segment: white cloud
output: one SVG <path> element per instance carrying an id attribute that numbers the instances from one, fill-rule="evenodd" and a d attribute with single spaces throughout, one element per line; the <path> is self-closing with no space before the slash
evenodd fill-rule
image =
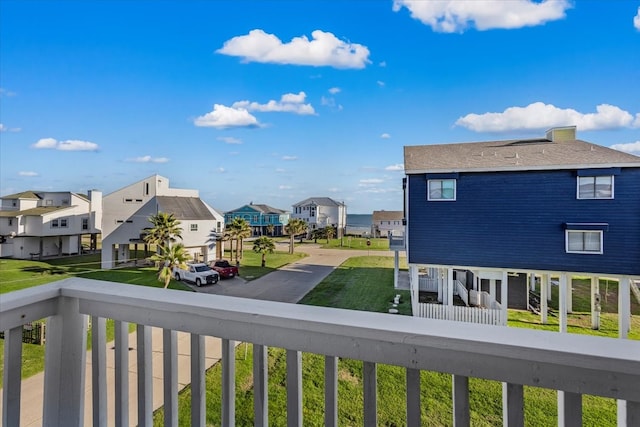
<path id="1" fill-rule="evenodd" d="M 293 161 L 297 160 L 297 156 L 284 156 L 283 155 L 282 160 L 289 161 Z"/>
<path id="2" fill-rule="evenodd" d="M 217 140 L 221 141 L 227 144 L 242 144 L 242 140 L 239 139 L 234 137 L 218 137 Z"/>
<path id="3" fill-rule="evenodd" d="M 72 140 L 58 141 L 53 138 L 44 138 L 37 141 L 32 147 L 38 149 L 53 149 L 61 151 L 96 151 L 100 148 L 96 143 L 78 140 Z"/>
<path id="4" fill-rule="evenodd" d="M 336 192 L 340 191 L 339 188 L 335 187 L 330 187 L 332 188 L 328 188 L 327 191 L 332 193 L 336 193 Z"/>
<path id="5" fill-rule="evenodd" d="M 370 178 L 372 179 L 361 179 L 359 182 L 359 186 L 362 187 L 367 187 L 382 183 L 384 182 L 384 180 L 375 178 Z"/>
<path id="6" fill-rule="evenodd" d="M 247 100 L 235 102 L 230 108 L 241 110 L 265 112 L 288 112 L 303 115 L 311 115 L 315 114 L 315 111 L 311 104 L 304 104 L 306 96 L 306 92 L 300 92 L 297 94 L 289 93 L 282 95 L 280 101 L 271 100 L 264 104 L 253 102 Z"/>
<path id="7" fill-rule="evenodd" d="M 287 185 L 281 185 L 277 188 L 280 190 L 288 190 L 292 188 L 291 186 Z"/>
<path id="8" fill-rule="evenodd" d="M 170 160 L 169 159 L 165 157 L 157 157 L 155 158 L 149 155 L 145 155 L 147 156 L 144 156 L 133 158 L 126 159 L 127 162 L 144 163 L 166 163 Z"/>
<path id="9" fill-rule="evenodd" d="M 321 99 L 321 105 L 328 107 L 335 110 L 340 111 L 344 108 L 343 107 L 342 105 L 337 103 L 335 99 L 336 98 L 322 96 Z"/>
<path id="10" fill-rule="evenodd" d="M 640 155 L 640 140 L 635 142 L 631 143 L 613 144 L 610 148 L 628 153 Z"/>
<path id="11" fill-rule="evenodd" d="M 524 0 L 453 0 L 435 1 L 413 0 L 394 0 L 393 11 L 400 11 L 404 6 L 408 9 L 412 17 L 431 27 L 433 31 L 447 33 L 462 32 L 469 27 L 474 27 L 479 30 L 502 29 L 512 29 L 539 25 L 565 17 L 565 11 L 571 7 L 571 2 L 567 0 L 546 0 L 542 1 Z"/>
<path id="12" fill-rule="evenodd" d="M 330 93 L 334 95 L 341 92 L 341 89 L 338 87 L 333 87 L 328 90 L 329 92 Z"/>
<path id="13" fill-rule="evenodd" d="M 386 61 L 381 61 L 379 64 L 380 67 L 386 67 L 387 65 Z"/>
<path id="14" fill-rule="evenodd" d="M 382 133 L 380 136 L 380 138 L 384 139 L 388 139 L 392 137 L 391 136 L 389 133 Z"/>
<path id="15" fill-rule="evenodd" d="M 0 123 L 0 132 L 17 132 L 21 131 L 21 128 L 9 128 L 4 125 L 5 124 Z"/>
<path id="16" fill-rule="evenodd" d="M 223 167 L 218 167 L 217 170 L 218 173 L 225 173 L 226 171 L 227 170 Z"/>
<path id="17" fill-rule="evenodd" d="M 378 80 L 377 82 L 378 86 L 383 87 L 385 86 L 385 82 Z"/>
<path id="18" fill-rule="evenodd" d="M 286 171 L 285 169 L 281 168 L 276 168 L 275 172 L 278 173 L 285 173 Z"/>
<path id="19" fill-rule="evenodd" d="M 516 130 L 544 130 L 558 126 L 568 126 L 575 125 L 580 131 L 588 131 L 629 127 L 637 127 L 640 121 L 628 112 L 623 110 L 616 106 L 605 104 L 597 105 L 595 113 L 582 113 L 572 109 L 562 109 L 550 104 L 545 104 L 541 102 L 537 102 L 524 107 L 510 107 L 501 112 L 490 112 L 482 114 L 469 114 L 456 120 L 456 125 L 478 132 L 504 132 Z"/>
<path id="20" fill-rule="evenodd" d="M 329 66 L 337 68 L 364 68 L 369 62 L 369 51 L 367 47 L 359 44 L 351 43 L 336 38 L 332 33 L 316 30 L 312 32 L 312 41 L 305 36 L 293 38 L 289 43 L 284 43 L 275 35 L 266 33 L 260 29 L 254 29 L 246 35 L 238 36 L 226 41 L 222 47 L 215 52 L 222 54 L 240 57 L 246 62 L 253 62 L 317 66 Z"/>
<path id="21" fill-rule="evenodd" d="M 17 174 L 20 176 L 27 177 L 35 177 L 40 175 L 36 172 L 32 171 L 21 171 Z"/>
<path id="22" fill-rule="evenodd" d="M 7 96 L 7 97 L 11 97 L 16 95 L 16 93 L 5 89 L 4 88 L 0 88 L 0 97 Z"/>
<path id="23" fill-rule="evenodd" d="M 214 104 L 214 110 L 202 116 L 198 117 L 194 120 L 194 125 L 201 127 L 211 127 L 219 129 L 223 129 L 235 127 L 257 127 L 260 125 L 257 119 L 245 109 L 229 107 L 219 104 Z"/>
<path id="24" fill-rule="evenodd" d="M 638 11 L 636 15 L 633 20 L 634 26 L 639 32 L 640 30 L 640 7 L 638 7 Z"/>
<path id="25" fill-rule="evenodd" d="M 401 172 L 404 171 L 404 165 L 402 164 L 396 164 L 385 167 L 386 172 L 387 171 L 397 171 Z"/>

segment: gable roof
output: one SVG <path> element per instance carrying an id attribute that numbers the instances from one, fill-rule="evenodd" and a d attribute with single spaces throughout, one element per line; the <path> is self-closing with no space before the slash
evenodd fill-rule
<path id="1" fill-rule="evenodd" d="M 11 200 L 16 199 L 33 199 L 40 200 L 41 198 L 33 191 L 23 191 L 25 192 L 16 193 L 14 194 L 1 197 L 3 199 Z"/>
<path id="2" fill-rule="evenodd" d="M 640 157 L 577 139 L 554 142 L 544 138 L 537 139 L 511 140 L 450 144 L 411 146 L 404 146 L 405 173 L 409 174 L 433 172 L 488 171 L 569 169 L 603 167 L 640 167 Z"/>
<path id="3" fill-rule="evenodd" d="M 251 204 L 244 205 L 239 208 L 225 212 L 226 213 L 233 213 L 239 211 L 244 211 L 248 209 L 265 214 L 283 214 L 287 213 L 287 211 L 272 207 L 268 205 L 264 204 L 259 204 L 249 203 Z"/>
<path id="4" fill-rule="evenodd" d="M 372 221 L 381 221 L 402 220 L 404 217 L 404 211 L 387 211 L 381 210 L 383 211 L 373 211 Z"/>
<path id="5" fill-rule="evenodd" d="M 166 196 L 156 196 L 159 211 L 171 213 L 179 220 L 216 220 L 213 214 L 200 198 L 192 197 Z"/>
<path id="6" fill-rule="evenodd" d="M 313 203 L 320 206 L 333 206 L 335 207 L 344 206 L 344 203 L 338 202 L 328 197 L 311 197 L 292 205 L 295 207 L 307 205 Z"/>
<path id="7" fill-rule="evenodd" d="M 43 206 L 24 210 L 17 211 L 15 210 L 4 210 L 0 211 L 0 217 L 7 217 L 12 218 L 20 216 L 40 216 L 48 214 L 57 211 L 65 210 L 70 208 L 70 206 Z"/>

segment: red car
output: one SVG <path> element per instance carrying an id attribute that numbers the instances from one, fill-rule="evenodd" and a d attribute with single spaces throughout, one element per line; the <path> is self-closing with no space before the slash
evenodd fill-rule
<path id="1" fill-rule="evenodd" d="M 211 263 L 210 266 L 212 269 L 219 273 L 220 277 L 227 278 L 232 278 L 238 275 L 238 267 L 232 265 L 226 260 L 216 260 Z"/>

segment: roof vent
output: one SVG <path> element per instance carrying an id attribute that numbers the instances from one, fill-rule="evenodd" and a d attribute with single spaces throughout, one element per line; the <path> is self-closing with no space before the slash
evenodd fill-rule
<path id="1" fill-rule="evenodd" d="M 546 139 L 553 142 L 572 141 L 576 139 L 576 126 L 568 126 L 566 127 L 558 127 L 550 129 L 546 132 Z"/>

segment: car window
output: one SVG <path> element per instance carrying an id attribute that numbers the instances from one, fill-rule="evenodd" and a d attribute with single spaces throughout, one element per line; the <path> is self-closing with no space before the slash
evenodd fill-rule
<path id="1" fill-rule="evenodd" d="M 203 272 L 211 270 L 209 266 L 203 265 L 204 266 L 199 266 L 195 267 L 196 271 L 199 272 Z"/>

